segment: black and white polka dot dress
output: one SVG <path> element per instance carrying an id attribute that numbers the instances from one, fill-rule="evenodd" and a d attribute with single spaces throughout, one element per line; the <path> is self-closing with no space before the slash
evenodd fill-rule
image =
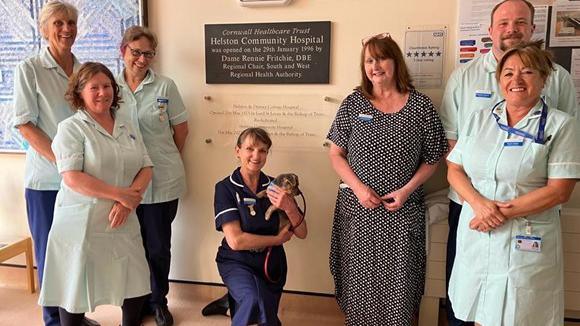
<path id="1" fill-rule="evenodd" d="M 365 209 L 350 188 L 339 189 L 336 204 L 333 225 L 330 258 L 330 267 L 334 280 L 337 300 L 346 317 L 346 325 L 410 325 L 414 314 L 418 309 L 424 286 L 426 258 L 425 247 L 425 211 L 422 188 L 420 186 L 408 199 L 402 208 L 395 212 L 389 212 L 383 206 L 373 209 Z M 433 164 L 440 160 L 446 152 L 447 144 L 440 120 L 430 99 L 417 91 L 411 91 L 406 105 L 397 113 L 381 113 L 359 91 L 355 91 L 345 99 L 339 109 L 327 137 L 333 143 L 347 151 L 348 164 L 361 181 L 382 196 L 402 187 L 411 180 L 421 163 Z"/>

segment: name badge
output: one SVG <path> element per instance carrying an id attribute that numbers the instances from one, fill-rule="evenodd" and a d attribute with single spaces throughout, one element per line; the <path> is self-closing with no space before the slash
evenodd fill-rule
<path id="1" fill-rule="evenodd" d="M 492 96 L 492 92 L 487 90 L 476 90 L 475 93 L 475 97 L 478 98 L 491 98 Z"/>
<path id="2" fill-rule="evenodd" d="M 515 140 L 507 140 L 505 141 L 504 142 L 504 146 L 507 147 L 514 147 L 523 146 L 524 142 L 523 141 Z"/>
<path id="3" fill-rule="evenodd" d="M 169 104 L 169 99 L 167 98 L 162 97 L 158 97 L 157 100 L 157 107 L 161 112 L 165 112 L 167 108 L 168 102 Z"/>
<path id="4" fill-rule="evenodd" d="M 366 122 L 371 122 L 373 118 L 373 116 L 371 115 L 363 114 L 359 114 L 358 117 L 359 120 Z"/>
<path id="5" fill-rule="evenodd" d="M 252 198 L 243 198 L 243 205 L 248 207 L 251 216 L 256 216 L 256 210 L 255 212 L 254 206 L 256 203 L 256 199 Z"/>
<path id="6" fill-rule="evenodd" d="M 519 147 L 524 145 L 524 138 L 520 136 L 512 134 L 511 134 L 507 137 L 509 138 L 504 141 L 504 147 Z"/>
<path id="7" fill-rule="evenodd" d="M 533 252 L 540 253 L 542 244 L 542 238 L 538 236 L 532 236 L 516 235 L 515 240 L 515 249 L 519 251 Z"/>
<path id="8" fill-rule="evenodd" d="M 166 120 L 165 113 L 166 113 L 169 100 L 168 98 L 160 97 L 158 97 L 157 100 L 157 108 L 159 112 L 159 119 L 162 123 L 163 122 Z"/>

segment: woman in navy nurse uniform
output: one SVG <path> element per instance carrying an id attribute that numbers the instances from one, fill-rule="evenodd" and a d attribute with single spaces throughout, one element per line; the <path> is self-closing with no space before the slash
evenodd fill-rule
<path id="1" fill-rule="evenodd" d="M 241 164 L 232 174 L 216 184 L 214 201 L 216 230 L 223 232 L 225 236 L 218 250 L 216 260 L 220 274 L 233 300 L 231 309 L 232 325 L 248 325 L 254 323 L 261 325 L 281 325 L 277 313 L 283 287 L 285 283 L 287 270 L 286 259 L 282 245 L 295 235 L 303 240 L 307 234 L 307 227 L 302 214 L 293 198 L 274 185 L 269 186 L 272 179 L 261 171 L 266 162 L 268 153 L 272 143 L 267 132 L 259 128 L 248 128 L 241 133 L 238 139 L 235 152 Z M 279 215 L 275 212 L 267 222 L 264 214 L 271 204 L 286 213 L 292 224 L 278 231 Z M 264 271 L 265 257 L 269 255 L 269 274 Z M 258 198 L 256 194 L 268 188 L 267 197 Z"/>

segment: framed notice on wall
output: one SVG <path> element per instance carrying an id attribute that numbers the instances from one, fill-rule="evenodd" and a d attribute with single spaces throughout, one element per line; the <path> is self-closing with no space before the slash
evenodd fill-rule
<path id="1" fill-rule="evenodd" d="M 329 70 L 331 26 L 329 20 L 320 22 L 297 22 L 275 23 L 245 24 L 205 24 L 205 39 L 206 83 L 211 84 L 329 84 Z"/>

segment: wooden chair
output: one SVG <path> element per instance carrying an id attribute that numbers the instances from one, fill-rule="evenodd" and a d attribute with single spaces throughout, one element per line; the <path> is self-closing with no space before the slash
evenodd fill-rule
<path id="1" fill-rule="evenodd" d="M 1 263 L 9 259 L 24 253 L 26 257 L 26 266 L 28 281 L 28 286 L 30 293 L 35 293 L 35 286 L 34 273 L 32 253 L 32 241 L 30 237 L 24 238 L 19 238 L 15 240 L 11 240 L 7 241 L 0 240 L 0 263 Z"/>

